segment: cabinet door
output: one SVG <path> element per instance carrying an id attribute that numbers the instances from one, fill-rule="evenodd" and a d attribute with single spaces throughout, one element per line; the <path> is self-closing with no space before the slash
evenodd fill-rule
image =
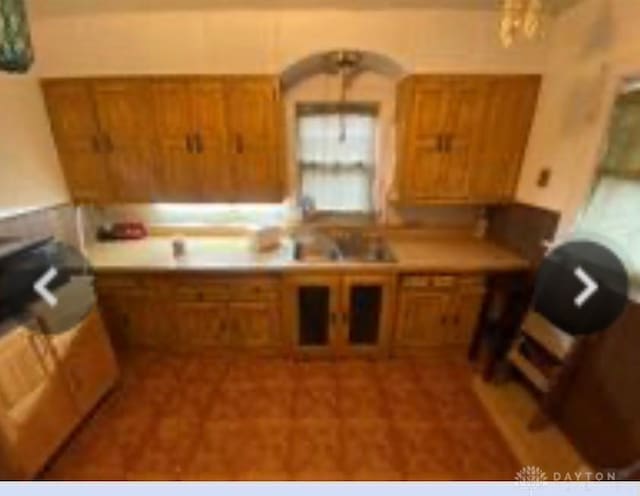
<path id="1" fill-rule="evenodd" d="M 276 201 L 282 199 L 282 154 L 281 147 L 282 103 L 280 98 L 276 80 L 271 77 L 255 77 L 251 78 L 231 78 L 228 83 L 229 133 L 230 144 L 233 154 L 233 168 L 231 176 L 235 199 L 241 201 Z"/>
<path id="2" fill-rule="evenodd" d="M 225 302 L 192 302 L 182 301 L 177 303 L 174 319 L 174 324 L 176 328 L 176 339 L 174 346 L 178 349 L 189 352 L 210 351 L 224 351 L 230 347 L 230 332 L 228 322 L 228 308 Z"/>
<path id="3" fill-rule="evenodd" d="M 118 374 L 118 367 L 100 315 L 98 311 L 93 311 L 82 324 L 74 329 L 52 337 L 51 340 L 59 362 L 62 366 L 78 411 L 84 416 L 95 406 L 103 395 L 113 386 Z"/>
<path id="4" fill-rule="evenodd" d="M 247 301 L 243 302 L 231 302 L 229 305 L 230 327 L 232 345 L 236 348 L 245 349 L 258 349 L 277 348 L 281 345 L 280 331 L 281 327 L 279 320 L 278 310 L 274 302 L 266 301 Z"/>
<path id="5" fill-rule="evenodd" d="M 340 341 L 341 351 L 346 354 L 363 352 L 367 353 L 378 353 L 385 349 L 387 344 L 387 332 L 390 326 L 392 287 L 392 280 L 384 276 L 344 276 L 342 282 L 342 324 L 340 332 Z"/>
<path id="6" fill-rule="evenodd" d="M 485 294 L 484 287 L 480 285 L 460 286 L 453 296 L 450 308 L 450 318 L 448 319 L 449 331 L 447 334 L 447 344 L 464 346 L 468 346 L 471 342 L 471 339 L 477 324 Z"/>
<path id="7" fill-rule="evenodd" d="M 100 132 L 94 106 L 90 84 L 83 80 L 52 80 L 43 82 L 43 89 L 52 129 L 60 159 L 72 197 L 76 202 L 99 202 L 107 200 L 111 197 L 111 185 L 106 169 L 100 141 Z"/>
<path id="8" fill-rule="evenodd" d="M 338 277 L 332 276 L 307 276 L 290 278 L 286 282 L 286 294 L 285 303 L 292 344 L 295 351 L 308 354 L 321 354 L 336 351 L 338 343 L 336 333 L 339 325 L 340 297 L 340 281 Z"/>
<path id="9" fill-rule="evenodd" d="M 211 202 L 218 202 L 230 199 L 230 172 L 231 168 L 227 124 L 226 98 L 225 85 L 223 79 L 209 78 L 203 78 L 191 83 L 190 90 L 194 123 L 193 123 L 196 140 L 197 170 L 202 171 L 201 200 Z"/>
<path id="10" fill-rule="evenodd" d="M 149 96 L 149 85 L 141 80 L 103 80 L 93 82 L 93 91 L 97 113 L 101 130 L 101 141 L 114 191 L 114 201 L 135 202 L 153 201 L 156 197 L 157 159 L 152 105 Z"/>
<path id="11" fill-rule="evenodd" d="M 121 289 L 116 291 L 100 292 L 99 297 L 100 305 L 105 317 L 105 321 L 116 345 L 120 347 L 129 348 L 156 349 L 171 349 L 175 344 L 176 339 L 175 335 L 176 331 L 172 325 L 172 302 L 159 297 L 154 296 L 153 291 L 143 290 Z"/>
<path id="12" fill-rule="evenodd" d="M 0 450 L 4 452 L 10 465 L 11 477 L 17 479 L 25 479 L 33 477 L 54 453 L 68 435 L 79 417 L 64 380 L 55 362 L 54 356 L 43 335 L 37 334 L 25 328 L 17 328 L 0 337 L 0 445 Z"/>
<path id="13" fill-rule="evenodd" d="M 154 110 L 159 150 L 160 180 L 160 195 L 164 201 L 186 202 L 199 200 L 202 195 L 202 185 L 204 181 L 204 174 L 201 167 L 202 163 L 197 157 L 192 137 L 195 131 L 190 87 L 188 78 L 169 78 L 161 80 L 156 80 L 151 83 Z"/>
<path id="14" fill-rule="evenodd" d="M 408 124 L 399 127 L 406 129 L 399 145 L 404 148 L 399 153 L 400 161 L 398 171 L 402 197 L 416 200 L 434 198 L 438 196 L 444 163 L 441 138 L 445 128 L 450 97 L 449 92 L 449 79 L 435 76 L 415 78 L 409 81 L 403 87 L 401 97 L 404 101 L 399 112 L 398 119 L 403 121 L 408 120 Z"/>
<path id="15" fill-rule="evenodd" d="M 448 319 L 451 297 L 451 292 L 447 290 L 440 290 L 436 289 L 428 290 L 403 289 L 400 298 L 399 320 L 397 325 L 395 343 L 396 347 L 417 349 L 442 345 L 447 343 Z"/>
<path id="16" fill-rule="evenodd" d="M 443 159 L 438 163 L 439 167 L 434 168 L 435 184 L 437 190 L 436 197 L 440 199 L 465 200 L 469 197 L 469 180 L 472 169 L 476 165 L 478 133 L 483 125 L 482 118 L 482 113 L 485 94 L 485 85 L 482 77 L 472 77 L 457 78 L 450 84 L 448 93 L 449 97 L 446 113 L 446 122 L 443 135 L 444 147 Z"/>
<path id="17" fill-rule="evenodd" d="M 471 174 L 470 194 L 476 201 L 495 202 L 507 201 L 512 198 L 526 147 L 535 110 L 540 79 L 538 76 L 499 76 L 491 79 L 487 85 L 482 124 L 479 128 L 478 158 Z"/>

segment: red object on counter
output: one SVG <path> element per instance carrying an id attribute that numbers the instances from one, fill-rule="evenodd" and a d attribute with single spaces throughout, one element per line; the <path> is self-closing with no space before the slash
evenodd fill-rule
<path id="1" fill-rule="evenodd" d="M 111 230 L 112 239 L 123 240 L 135 240 L 147 237 L 148 233 L 145 225 L 141 222 L 122 222 L 118 223 L 114 223 Z"/>

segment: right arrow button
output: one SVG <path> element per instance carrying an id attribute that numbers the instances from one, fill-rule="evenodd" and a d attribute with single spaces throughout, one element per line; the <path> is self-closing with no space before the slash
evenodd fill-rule
<path id="1" fill-rule="evenodd" d="M 597 283 L 582 267 L 578 266 L 574 271 L 575 276 L 584 284 L 584 289 L 575 297 L 574 302 L 576 307 L 580 308 L 598 291 L 599 287 Z"/>

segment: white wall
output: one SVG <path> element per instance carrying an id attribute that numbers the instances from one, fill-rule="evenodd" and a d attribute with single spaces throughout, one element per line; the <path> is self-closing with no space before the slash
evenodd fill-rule
<path id="1" fill-rule="evenodd" d="M 37 79 L 32 76 L 11 76 L 0 73 L 0 217 L 5 217 L 21 211 L 54 205 L 68 201 L 68 193 L 58 161 Z"/>
<path id="2" fill-rule="evenodd" d="M 545 60 L 545 43 L 525 43 L 507 51 L 500 45 L 497 34 L 499 18 L 496 13 L 474 11 L 389 9 L 385 10 L 352 10 L 320 9 L 296 10 L 221 10 L 196 11 L 100 13 L 93 15 L 72 15 L 36 18 L 33 23 L 34 39 L 40 73 L 45 76 L 158 73 L 243 73 L 280 72 L 289 64 L 311 53 L 337 48 L 356 48 L 382 52 L 406 66 L 409 71 L 465 71 L 529 72 L 543 69 Z"/>
<path id="3" fill-rule="evenodd" d="M 640 40 L 637 36 L 637 21 L 640 17 L 640 2 L 636 0 L 585 0 L 581 4 L 564 14 L 552 28 L 549 41 L 549 61 L 537 114 L 516 197 L 524 202 L 557 210 L 562 213 L 561 231 L 570 230 L 577 213 L 587 198 L 605 136 L 611 105 L 620 74 L 640 73 Z M 546 188 L 539 188 L 536 184 L 538 173 L 545 166 L 552 170 L 551 184 Z"/>

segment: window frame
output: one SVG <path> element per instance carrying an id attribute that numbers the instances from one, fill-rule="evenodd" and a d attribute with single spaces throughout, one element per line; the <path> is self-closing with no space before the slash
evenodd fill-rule
<path id="1" fill-rule="evenodd" d="M 294 109 L 295 135 L 295 151 L 294 162 L 296 169 L 297 190 L 295 196 L 299 205 L 303 196 L 303 182 L 304 168 L 299 158 L 300 134 L 299 120 L 305 115 L 333 115 L 341 112 L 355 114 L 359 113 L 372 116 L 375 120 L 373 149 L 374 158 L 369 175 L 368 188 L 370 210 L 349 210 L 323 209 L 317 208 L 314 212 L 314 217 L 366 218 L 375 218 L 375 185 L 379 167 L 378 160 L 379 155 L 378 148 L 380 125 L 381 106 L 380 102 L 364 100 L 347 102 L 331 101 L 301 101 L 296 103 Z"/>

